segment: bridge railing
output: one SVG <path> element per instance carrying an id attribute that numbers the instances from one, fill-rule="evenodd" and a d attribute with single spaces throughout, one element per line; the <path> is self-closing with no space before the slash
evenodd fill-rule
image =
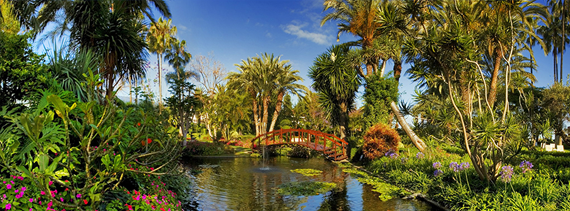
<path id="1" fill-rule="evenodd" d="M 328 149 L 331 149 L 337 153 L 341 153 L 346 156 L 346 150 L 348 143 L 334 135 L 325 133 L 318 131 L 309 130 L 303 129 L 281 129 L 279 130 L 275 130 L 258 136 L 252 139 L 252 148 L 258 148 L 262 146 L 290 144 L 301 145 L 320 151 L 324 151 Z"/>

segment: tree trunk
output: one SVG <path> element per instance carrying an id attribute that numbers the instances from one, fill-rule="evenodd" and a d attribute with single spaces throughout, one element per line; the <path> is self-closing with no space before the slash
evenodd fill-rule
<path id="1" fill-rule="evenodd" d="M 262 134 L 268 133 L 267 132 L 268 114 L 268 110 L 270 98 L 269 94 L 268 96 L 263 97 L 263 113 L 262 117 L 261 128 Z"/>
<path id="2" fill-rule="evenodd" d="M 562 10 L 561 14 L 562 24 L 562 35 L 561 50 L 560 55 L 561 53 L 560 66 L 560 78 L 559 80 L 561 84 L 563 81 L 563 56 L 565 48 L 565 9 L 565 2 L 566 1 L 562 0 Z"/>
<path id="3" fill-rule="evenodd" d="M 130 75 L 128 76 L 129 82 L 129 100 L 132 105 L 133 100 L 132 102 L 132 76 Z"/>
<path id="4" fill-rule="evenodd" d="M 495 48 L 494 68 L 493 69 L 490 85 L 490 89 L 488 97 L 488 101 L 490 106 L 493 107 L 496 100 L 497 90 L 498 77 L 499 73 L 501 57 L 502 50 L 498 48 Z"/>
<path id="5" fill-rule="evenodd" d="M 427 147 L 425 143 L 425 142 L 418 137 L 409 126 L 400 111 L 395 102 L 391 101 L 390 105 L 393 112 L 396 116 L 399 123 L 410 138 L 415 146 L 421 151 L 424 152 Z"/>
<path id="6" fill-rule="evenodd" d="M 139 96 L 138 90 L 135 94 L 135 104 L 139 105 L 138 104 L 138 94 Z M 138 80 L 135 80 L 135 90 L 138 86 Z"/>
<path id="7" fill-rule="evenodd" d="M 277 97 L 276 107 L 273 115 L 272 120 L 269 131 L 270 132 L 274 130 L 274 127 L 278 118 L 278 114 L 279 116 L 281 109 L 282 111 L 282 105 L 283 97 L 285 92 L 284 91 L 280 91 Z"/>
<path id="8" fill-rule="evenodd" d="M 394 60 L 394 77 L 397 82 L 399 82 L 400 76 L 401 76 L 402 68 L 402 63 L 403 62 Z"/>
<path id="9" fill-rule="evenodd" d="M 556 47 L 553 47 L 554 63 L 554 82 L 557 83 L 558 81 L 558 60 L 557 58 L 558 52 Z"/>
<path id="10" fill-rule="evenodd" d="M 368 76 L 372 75 L 373 71 L 373 64 L 369 63 L 366 64 L 366 68 L 367 76 Z"/>
<path id="11" fill-rule="evenodd" d="M 383 77 L 385 73 L 386 62 L 387 64 L 386 60 L 382 60 L 382 63 L 380 71 L 380 75 Z"/>
<path id="12" fill-rule="evenodd" d="M 159 113 L 161 113 L 162 109 L 162 67 L 161 69 L 162 61 L 162 55 L 160 52 L 158 55 L 159 62 L 158 60 L 158 71 L 159 89 L 159 102 L 158 100 L 159 106 Z"/>
<path id="13" fill-rule="evenodd" d="M 260 125 L 258 119 L 258 103 L 255 97 L 255 95 L 252 95 L 253 101 L 253 107 L 254 121 L 256 133 L 256 136 L 259 136 L 261 134 L 260 131 Z"/>

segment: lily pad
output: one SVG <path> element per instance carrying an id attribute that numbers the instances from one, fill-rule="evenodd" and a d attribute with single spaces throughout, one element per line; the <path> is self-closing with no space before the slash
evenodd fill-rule
<path id="1" fill-rule="evenodd" d="M 218 165 L 214 165 L 206 164 L 202 164 L 204 165 L 199 165 L 200 168 L 216 168 L 220 166 Z"/>
<path id="2" fill-rule="evenodd" d="M 317 176 L 321 174 L 322 174 L 322 172 L 321 170 L 311 169 L 294 169 L 296 170 L 291 170 L 291 172 L 298 173 L 299 173 L 305 176 Z"/>
<path id="3" fill-rule="evenodd" d="M 303 182 L 295 182 L 285 183 L 279 186 L 278 193 L 282 195 L 304 196 L 317 195 L 326 193 L 336 188 L 336 183 L 321 182 L 305 181 Z"/>

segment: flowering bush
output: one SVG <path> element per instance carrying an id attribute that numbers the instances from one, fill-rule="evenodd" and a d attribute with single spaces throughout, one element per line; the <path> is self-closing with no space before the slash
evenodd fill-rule
<path id="1" fill-rule="evenodd" d="M 371 127 L 364 136 L 364 144 L 362 148 L 364 156 L 371 160 L 378 158 L 382 156 L 389 156 L 392 158 L 398 157 L 398 154 L 392 152 L 397 152 L 397 147 L 400 141 L 400 138 L 397 131 L 384 124 L 380 123 Z"/>
<path id="2" fill-rule="evenodd" d="M 501 180 L 507 183 L 510 182 L 514 172 L 514 170 L 512 166 L 503 166 L 500 174 L 501 176 Z"/>

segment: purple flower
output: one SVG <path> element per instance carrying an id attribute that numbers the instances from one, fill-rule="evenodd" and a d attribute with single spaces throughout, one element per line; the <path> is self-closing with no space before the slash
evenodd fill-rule
<path id="1" fill-rule="evenodd" d="M 76 197 L 77 198 L 81 198 L 81 194 L 77 194 Z"/>
<path id="2" fill-rule="evenodd" d="M 522 161 L 519 166 L 523 170 L 522 173 L 526 173 L 526 172 L 531 170 L 533 166 L 534 165 L 530 162 L 525 160 L 526 161 Z"/>
<path id="3" fill-rule="evenodd" d="M 470 163 L 468 162 L 464 162 L 459 165 L 459 170 L 462 171 L 468 169 L 470 167 Z"/>
<path id="4" fill-rule="evenodd" d="M 422 152 L 418 152 L 416 155 L 416 158 L 419 159 L 423 159 L 424 158 L 424 154 Z"/>
<path id="5" fill-rule="evenodd" d="M 438 169 L 442 167 L 441 163 L 439 162 L 434 162 L 432 166 L 434 167 L 432 168 Z"/>
<path id="6" fill-rule="evenodd" d="M 451 162 L 449 166 L 449 168 L 453 170 L 454 172 L 458 172 L 459 170 L 459 164 L 456 162 Z"/>
<path id="7" fill-rule="evenodd" d="M 396 153 L 391 153 L 390 156 L 391 159 L 396 159 L 399 155 Z"/>
<path id="8" fill-rule="evenodd" d="M 442 171 L 438 169 L 434 171 L 434 176 L 436 177 L 444 173 L 442 172 L 444 171 Z"/>
<path id="9" fill-rule="evenodd" d="M 514 171 L 513 172 L 513 167 L 509 166 L 506 166 L 502 167 L 501 175 L 501 179 L 505 182 L 510 182 Z"/>

